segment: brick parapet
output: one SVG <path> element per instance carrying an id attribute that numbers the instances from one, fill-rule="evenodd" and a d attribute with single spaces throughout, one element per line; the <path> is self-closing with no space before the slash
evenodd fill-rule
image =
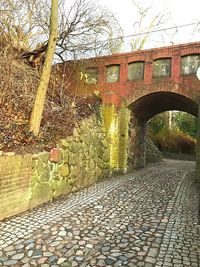
<path id="1" fill-rule="evenodd" d="M 187 87 L 192 89 L 190 90 L 196 90 L 197 86 L 197 78 L 193 75 L 181 75 L 181 57 L 186 55 L 195 54 L 200 54 L 200 42 L 195 42 L 193 43 L 189 43 L 158 48 L 137 51 L 126 53 L 117 54 L 89 59 L 87 60 L 91 62 L 90 66 L 94 66 L 99 68 L 99 77 L 97 85 L 82 85 L 86 88 L 83 90 L 81 89 L 85 94 L 90 93 L 95 90 L 99 90 L 103 94 L 111 91 L 119 96 L 129 98 L 129 96 L 133 94 L 133 91 L 144 87 L 148 85 L 152 85 L 155 83 L 163 83 L 162 88 L 166 82 L 174 83 L 174 87 L 177 84 L 182 87 Z M 166 58 L 171 58 L 171 76 L 158 79 L 153 78 L 153 61 L 157 59 L 163 59 Z M 144 61 L 144 75 L 143 79 L 139 80 L 128 81 L 128 64 L 133 62 L 137 62 Z M 120 64 L 120 78 L 118 82 L 106 82 L 106 66 L 112 65 L 115 64 Z"/>

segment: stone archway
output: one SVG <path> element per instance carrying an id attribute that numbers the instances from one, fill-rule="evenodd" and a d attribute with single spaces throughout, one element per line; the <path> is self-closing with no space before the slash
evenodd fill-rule
<path id="1" fill-rule="evenodd" d="M 145 166 L 145 151 L 146 129 L 146 122 L 152 117 L 164 111 L 175 110 L 184 111 L 193 115 L 199 118 L 200 114 L 198 116 L 198 106 L 197 91 L 190 87 L 180 84 L 169 82 L 158 82 L 156 83 L 150 84 L 143 87 L 132 90 L 130 90 L 128 95 L 121 97 L 117 94 L 113 92 L 108 94 L 104 94 L 103 99 L 103 111 L 107 138 L 110 144 L 110 160 L 111 170 L 117 170 L 126 171 L 127 165 L 128 130 L 131 123 L 134 125 L 132 134 L 135 136 L 134 147 L 134 168 L 140 168 Z M 199 166 L 199 178 L 200 176 L 200 141 L 197 147 L 197 162 L 196 166 Z"/>
<path id="2" fill-rule="evenodd" d="M 159 91 L 150 93 L 136 98 L 136 100 L 127 106 L 131 110 L 132 136 L 132 140 L 134 140 L 134 168 L 140 168 L 145 166 L 146 162 L 145 163 L 146 153 L 146 127 L 147 121 L 156 115 L 162 112 L 172 110 L 177 110 L 186 112 L 194 116 L 198 117 L 198 106 L 196 102 L 192 99 L 188 97 L 189 93 L 185 94 L 175 93 L 173 89 L 173 92 L 169 91 Z"/>

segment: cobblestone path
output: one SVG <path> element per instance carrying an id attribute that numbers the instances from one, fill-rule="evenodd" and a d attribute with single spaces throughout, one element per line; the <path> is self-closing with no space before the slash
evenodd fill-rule
<path id="1" fill-rule="evenodd" d="M 191 164 L 187 162 L 181 164 L 168 161 L 166 163 L 158 164 L 124 176 L 117 176 L 76 193 L 71 194 L 68 198 L 58 200 L 31 211 L 4 221 L 0 223 L 0 266 L 20 266 L 27 267 L 31 266 L 52 267 L 60 266 L 73 267 L 78 266 L 83 267 L 124 266 L 131 267 L 135 266 L 156 267 L 164 266 L 168 267 L 172 266 L 177 267 L 185 266 L 196 267 L 200 266 L 200 227 L 198 223 L 199 199 L 198 188 L 194 181 L 193 169 Z"/>

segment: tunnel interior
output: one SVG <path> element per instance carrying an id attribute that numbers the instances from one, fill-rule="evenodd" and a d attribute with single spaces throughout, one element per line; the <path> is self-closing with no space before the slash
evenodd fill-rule
<path id="1" fill-rule="evenodd" d="M 182 95 L 176 94 L 178 93 L 164 92 L 158 92 L 156 93 L 152 93 L 142 97 L 137 100 L 130 105 L 129 107 L 131 110 L 139 120 L 143 121 L 147 121 L 158 114 L 167 111 L 174 110 L 186 112 L 196 117 L 198 112 L 198 107 L 196 103 L 192 100 Z"/>

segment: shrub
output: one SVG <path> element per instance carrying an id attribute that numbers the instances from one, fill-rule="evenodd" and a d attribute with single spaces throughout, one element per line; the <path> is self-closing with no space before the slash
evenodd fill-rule
<path id="1" fill-rule="evenodd" d="M 195 139 L 194 139 L 189 135 L 177 129 L 175 129 L 169 130 L 165 129 L 154 135 L 150 133 L 150 137 L 156 145 L 162 152 L 167 152 L 165 151 L 171 152 L 182 153 L 186 153 L 190 154 L 195 153 L 195 149 L 196 143 Z"/>

